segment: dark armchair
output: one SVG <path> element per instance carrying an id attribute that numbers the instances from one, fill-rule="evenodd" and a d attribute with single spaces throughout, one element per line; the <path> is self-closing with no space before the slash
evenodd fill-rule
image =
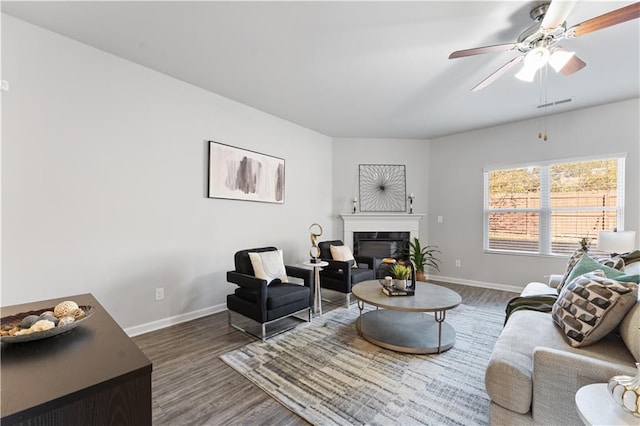
<path id="1" fill-rule="evenodd" d="M 265 247 L 238 251 L 234 254 L 235 271 L 227 271 L 227 281 L 238 285 L 233 294 L 227 295 L 228 321 L 232 327 L 260 338 L 264 341 L 266 337 L 266 325 L 272 322 L 306 310 L 308 311 L 308 321 L 311 321 L 311 310 L 313 293 L 310 288 L 313 283 L 313 273 L 309 269 L 290 266 L 285 266 L 287 276 L 299 278 L 303 280 L 304 285 L 282 282 L 278 279 L 269 284 L 266 279 L 256 278 L 249 254 L 251 252 L 258 252 L 277 251 L 276 247 Z M 261 336 L 257 336 L 232 322 L 231 311 L 249 318 L 261 324 Z"/>
<path id="2" fill-rule="evenodd" d="M 351 303 L 350 297 L 352 290 L 352 286 L 360 282 L 374 279 L 374 258 L 370 257 L 354 255 L 354 260 L 346 261 L 334 260 L 331 251 L 331 246 L 344 246 L 343 242 L 339 240 L 325 241 L 318 244 L 321 259 L 329 263 L 320 273 L 320 279 L 321 287 L 341 292 L 346 294 L 347 308 Z M 358 264 L 358 268 L 353 268 L 354 264 Z"/>

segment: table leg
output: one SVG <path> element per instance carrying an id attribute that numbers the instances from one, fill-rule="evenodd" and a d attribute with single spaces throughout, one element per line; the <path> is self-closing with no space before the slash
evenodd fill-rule
<path id="1" fill-rule="evenodd" d="M 442 310 L 444 311 L 436 311 L 434 314 L 435 320 L 438 324 L 438 353 L 441 353 L 442 331 L 442 323 L 444 322 L 446 315 L 446 311 Z"/>
<path id="2" fill-rule="evenodd" d="M 320 274 L 319 276 L 320 269 L 317 265 L 313 267 L 314 271 L 314 313 L 322 315 L 321 293 L 320 280 Z"/>
<path id="3" fill-rule="evenodd" d="M 359 311 L 358 324 L 357 328 L 358 330 L 359 335 L 362 336 L 362 314 L 364 307 L 364 302 L 360 300 L 357 301 Z"/>

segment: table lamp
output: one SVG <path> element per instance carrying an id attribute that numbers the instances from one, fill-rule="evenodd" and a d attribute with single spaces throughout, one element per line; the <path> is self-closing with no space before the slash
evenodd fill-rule
<path id="1" fill-rule="evenodd" d="M 627 253 L 631 251 L 635 248 L 636 231 L 622 231 L 618 232 L 614 231 L 600 231 L 598 234 L 597 246 L 599 250 L 610 253 L 612 255 Z"/>

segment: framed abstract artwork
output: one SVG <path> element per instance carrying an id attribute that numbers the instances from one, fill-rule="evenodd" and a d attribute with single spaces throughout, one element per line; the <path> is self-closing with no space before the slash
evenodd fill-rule
<path id="1" fill-rule="evenodd" d="M 405 165 L 361 164 L 359 167 L 359 188 L 360 212 L 406 212 L 406 172 Z"/>
<path id="2" fill-rule="evenodd" d="M 285 191 L 285 160 L 280 158 L 212 141 L 209 141 L 208 160 L 208 197 L 275 203 L 283 204 Z"/>

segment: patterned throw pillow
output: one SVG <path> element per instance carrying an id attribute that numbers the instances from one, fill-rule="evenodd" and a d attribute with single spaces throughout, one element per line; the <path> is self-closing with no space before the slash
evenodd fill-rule
<path id="1" fill-rule="evenodd" d="M 564 274 L 557 288 L 557 291 L 560 292 L 562 288 L 565 284 L 569 275 L 583 255 L 586 254 L 586 251 L 582 249 L 577 249 L 571 256 L 568 261 Z"/>
<path id="2" fill-rule="evenodd" d="M 596 342 L 616 328 L 629 310 L 633 307 L 637 300 L 638 287 L 636 283 L 620 282 L 605 277 L 603 271 L 595 271 L 578 277 L 566 284 L 552 308 L 552 319 L 564 333 L 572 347 L 586 346 Z"/>
<path id="3" fill-rule="evenodd" d="M 277 279 L 284 283 L 288 281 L 286 270 L 283 260 L 283 250 L 278 250 L 276 251 L 254 252 L 248 252 L 253 267 L 255 276 L 258 278 L 266 280 L 268 285 Z"/>
<path id="4" fill-rule="evenodd" d="M 634 263 L 640 262 L 640 250 L 634 250 L 634 251 L 624 254 L 623 254 L 618 257 L 622 258 L 627 265 Z"/>

